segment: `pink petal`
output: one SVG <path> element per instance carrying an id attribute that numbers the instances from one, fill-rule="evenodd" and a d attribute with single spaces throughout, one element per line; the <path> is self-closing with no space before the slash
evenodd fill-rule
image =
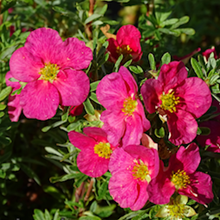
<path id="1" fill-rule="evenodd" d="M 67 58 L 65 53 L 64 52 L 64 43 L 60 37 L 58 32 L 52 29 L 48 28 L 39 28 L 31 32 L 27 39 L 25 44 L 25 48 L 35 57 L 41 58 L 41 59 L 44 64 L 46 63 L 57 64 L 60 68 L 64 62 L 65 62 Z"/>
<path id="2" fill-rule="evenodd" d="M 146 203 L 149 197 L 147 190 L 148 183 L 147 182 L 143 182 L 139 181 L 139 185 L 138 183 L 137 188 L 138 194 L 137 199 L 133 205 L 131 206 L 130 207 L 131 210 L 136 211 L 141 209 Z"/>
<path id="3" fill-rule="evenodd" d="M 137 84 L 135 80 L 131 74 L 128 70 L 128 69 L 123 66 L 121 66 L 118 72 L 119 73 L 120 73 L 122 77 L 125 82 L 126 86 L 128 87 L 127 89 L 129 92 L 129 96 L 131 96 L 131 94 L 137 94 L 138 90 Z"/>
<path id="4" fill-rule="evenodd" d="M 63 62 L 63 67 L 70 67 L 74 69 L 79 70 L 84 69 L 88 67 L 90 63 L 93 58 L 92 50 L 88 47 L 86 46 L 84 42 L 79 40 L 76 38 L 68 38 L 64 43 L 65 48 L 64 49 L 63 53 L 66 55 L 66 59 L 64 63 Z"/>
<path id="5" fill-rule="evenodd" d="M 180 169 L 176 167 L 180 164 L 182 165 L 182 170 L 183 170 L 188 174 L 194 173 L 198 167 L 201 160 L 200 153 L 199 155 L 199 150 L 198 146 L 194 143 L 191 143 L 191 144 L 186 147 L 188 148 L 181 146 L 176 154 L 176 156 L 174 155 L 170 158 L 169 167 L 173 170 L 175 166 L 175 170 L 176 170 Z"/>
<path id="6" fill-rule="evenodd" d="M 8 100 L 8 111 L 9 117 L 12 122 L 17 122 L 19 119 L 22 109 L 22 107 L 20 105 L 20 100 L 19 96 L 21 95 L 15 95 L 13 96 L 9 95 Z"/>
<path id="7" fill-rule="evenodd" d="M 124 134 L 126 126 L 124 119 L 124 113 L 119 110 L 120 111 L 116 111 L 112 112 L 111 110 L 106 110 L 101 113 L 101 118 L 100 116 L 101 121 L 105 124 L 102 127 L 102 128 L 108 135 L 108 139 L 111 144 L 116 145 L 118 144 L 121 138 Z"/>
<path id="8" fill-rule="evenodd" d="M 142 121 L 140 116 L 135 112 L 134 111 L 133 115 L 129 116 L 126 118 L 125 119 L 126 123 L 125 124 L 126 127 L 124 135 L 122 140 L 123 146 L 124 147 L 128 145 L 135 144 L 140 144 L 140 140 L 144 131 Z"/>
<path id="9" fill-rule="evenodd" d="M 59 95 L 57 90 L 50 82 L 41 80 L 31 82 L 27 84 L 21 92 L 20 95 L 20 104 L 23 108 L 24 115 L 28 118 L 35 118 L 41 120 L 46 120 L 53 117 L 56 113 L 59 103 Z"/>
<path id="10" fill-rule="evenodd" d="M 83 132 L 88 136 L 94 139 L 95 141 L 100 142 L 107 142 L 107 136 L 106 132 L 102 129 L 97 127 L 87 127 L 83 129 Z"/>
<path id="11" fill-rule="evenodd" d="M 193 116 L 189 113 L 181 110 L 179 110 L 176 112 L 168 115 L 168 119 L 167 121 L 168 127 L 170 134 L 169 141 L 176 145 L 184 144 L 188 144 L 189 143 L 196 137 L 197 133 L 198 124 L 197 123 Z"/>
<path id="12" fill-rule="evenodd" d="M 151 136 L 146 135 L 148 134 L 143 133 L 141 140 L 142 145 L 146 147 L 152 149 L 150 148 L 157 150 L 158 152 L 158 144 L 153 141 L 150 137 Z"/>
<path id="13" fill-rule="evenodd" d="M 213 199 L 214 196 L 212 190 L 212 184 L 211 177 L 207 174 L 201 172 L 197 172 L 191 175 L 190 176 L 190 181 L 191 181 L 190 185 L 187 186 L 187 188 L 179 189 L 178 192 L 180 194 L 185 195 L 201 204 L 206 204 L 210 203 Z"/>
<path id="14" fill-rule="evenodd" d="M 125 82 L 124 81 L 120 73 L 112 73 L 103 77 L 97 87 L 96 95 L 97 93 L 97 98 L 102 105 L 106 108 L 121 106 L 122 109 L 123 105 L 124 99 L 128 97 L 128 93 Z"/>
<path id="15" fill-rule="evenodd" d="M 146 108 L 146 109 L 149 113 L 153 113 L 157 110 L 156 109 L 155 107 L 159 105 L 160 100 L 159 99 L 159 95 L 162 94 L 162 90 L 161 86 L 162 86 L 160 82 L 157 81 L 159 80 L 151 79 L 147 79 L 143 85 L 142 84 L 141 90 L 141 94 L 143 98 L 144 104 Z"/>
<path id="16" fill-rule="evenodd" d="M 13 77 L 18 80 L 24 82 L 29 82 L 38 79 L 40 76 L 39 71 L 40 73 L 40 68 L 43 68 L 44 66 L 40 58 L 37 57 L 32 55 L 25 47 L 22 47 L 18 49 L 12 54 L 9 64 L 10 64 L 10 71 Z"/>
<path id="17" fill-rule="evenodd" d="M 78 132 L 72 131 L 71 130 L 68 134 L 69 139 L 70 141 L 75 147 L 81 149 L 79 150 L 83 150 L 90 149 L 94 151 L 94 147 L 96 143 L 97 145 L 97 141 L 92 138 Z"/>
<path id="18" fill-rule="evenodd" d="M 184 84 L 176 89 L 176 92 L 180 94 L 178 96 L 182 97 L 184 99 L 184 103 L 185 105 L 181 107 L 183 109 L 188 112 L 192 114 L 197 118 L 198 118 L 204 114 L 210 107 L 212 102 L 211 93 L 209 88 L 205 82 L 201 79 L 197 77 L 192 77 L 186 79 Z"/>
<path id="19" fill-rule="evenodd" d="M 117 60 L 119 56 L 120 55 L 116 52 L 118 44 L 116 40 L 112 38 L 110 38 L 107 40 L 109 43 L 109 44 L 107 48 L 107 52 L 109 53 L 109 61 L 115 63 Z"/>
<path id="20" fill-rule="evenodd" d="M 175 191 L 175 186 L 171 183 L 170 178 L 170 173 L 167 173 L 162 170 L 164 170 L 164 166 L 162 161 L 160 161 L 160 169 L 159 173 L 155 179 L 151 180 L 149 184 L 147 189 L 149 194 L 149 201 L 155 204 L 165 204 L 169 203 L 170 199 L 170 198 Z"/>
<path id="21" fill-rule="evenodd" d="M 91 177 L 99 177 L 106 173 L 108 169 L 109 159 L 102 158 L 98 156 L 98 155 L 94 153 L 94 147 L 93 149 L 89 148 L 89 149 L 81 151 L 77 157 L 77 165 L 80 171 L 85 174 Z"/>
<path id="22" fill-rule="evenodd" d="M 110 178 L 109 185 L 109 191 L 114 200 L 119 203 L 121 208 L 126 208 L 130 207 L 134 204 L 136 200 L 138 195 L 138 191 L 136 181 L 135 182 L 131 172 L 126 172 L 122 170 L 119 171 L 119 172 L 112 174 L 112 177 Z"/>
<path id="23" fill-rule="evenodd" d="M 175 87 L 180 84 L 181 84 L 181 82 L 187 78 L 188 73 L 183 63 L 184 62 L 180 62 L 174 61 L 168 64 L 164 64 L 161 68 L 160 73 L 158 79 L 159 82 L 165 85 L 164 92 L 166 93 L 171 89 Z"/>
<path id="24" fill-rule="evenodd" d="M 65 69 L 67 70 L 61 71 L 59 72 L 55 81 L 54 79 L 53 85 L 56 87 L 60 94 L 61 98 L 61 104 L 65 106 L 74 106 L 82 104 L 86 99 L 89 93 L 90 85 L 88 76 L 82 71 L 78 71 L 70 69 Z"/>

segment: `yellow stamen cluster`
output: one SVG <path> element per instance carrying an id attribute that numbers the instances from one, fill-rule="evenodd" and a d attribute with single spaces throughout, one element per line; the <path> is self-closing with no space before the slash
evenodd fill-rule
<path id="1" fill-rule="evenodd" d="M 59 71 L 59 66 L 58 68 L 57 64 L 46 63 L 44 67 L 40 69 L 39 75 L 40 73 L 41 75 L 40 79 L 52 82 L 55 80 L 57 75 Z"/>
<path id="2" fill-rule="evenodd" d="M 127 115 L 132 115 L 132 114 L 135 110 L 138 103 L 135 99 L 134 101 L 131 97 L 129 97 L 125 99 L 123 105 L 122 112 L 126 113 L 124 114 Z"/>
<path id="3" fill-rule="evenodd" d="M 161 103 L 161 108 L 165 110 L 169 110 L 171 113 L 176 112 L 176 106 L 180 101 L 179 102 L 179 97 L 175 97 L 174 92 L 173 92 L 166 94 L 162 94 L 161 98 L 162 104 Z"/>
<path id="4" fill-rule="evenodd" d="M 94 151 L 97 155 L 98 153 L 98 156 L 102 158 L 109 159 L 112 153 L 112 151 L 109 143 L 101 142 L 100 142 L 94 146 Z"/>
<path id="5" fill-rule="evenodd" d="M 169 205 L 167 206 L 169 217 L 170 215 L 171 219 L 181 219 L 185 217 L 185 213 L 187 212 L 186 208 L 187 209 L 185 205 L 183 204 L 177 204 L 173 205 Z"/>
<path id="6" fill-rule="evenodd" d="M 133 167 L 132 172 L 134 178 L 142 181 L 146 180 L 146 181 L 150 182 L 149 170 L 148 169 L 147 165 L 145 164 L 140 160 L 140 163 L 136 162 L 135 166 Z"/>
<path id="7" fill-rule="evenodd" d="M 118 54 L 123 54 L 124 55 L 129 54 L 133 51 L 132 50 L 129 45 L 123 45 L 120 47 L 121 46 L 117 46 L 116 51 Z"/>
<path id="8" fill-rule="evenodd" d="M 190 178 L 186 173 L 184 170 L 178 170 L 177 172 L 172 174 L 171 177 L 171 181 L 175 186 L 176 189 L 179 189 L 186 188 L 189 183 L 190 185 Z"/>

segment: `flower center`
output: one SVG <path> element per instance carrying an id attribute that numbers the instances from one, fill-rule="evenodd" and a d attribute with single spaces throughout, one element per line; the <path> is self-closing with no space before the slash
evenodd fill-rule
<path id="1" fill-rule="evenodd" d="M 94 146 L 94 151 L 97 155 L 98 153 L 98 156 L 106 159 L 109 159 L 112 153 L 112 151 L 110 147 L 110 144 L 108 143 L 101 142 L 97 144 Z"/>
<path id="2" fill-rule="evenodd" d="M 173 174 L 171 176 L 171 182 L 174 184 L 176 189 L 186 188 L 189 183 L 190 185 L 190 178 L 186 173 L 184 170 L 178 170 L 175 174 L 173 171 Z"/>
<path id="3" fill-rule="evenodd" d="M 138 103 L 135 99 L 134 101 L 131 97 L 129 97 L 125 99 L 123 105 L 122 112 L 126 113 L 124 114 L 127 115 L 131 115 L 135 110 Z"/>
<path id="4" fill-rule="evenodd" d="M 57 67 L 57 64 L 46 63 L 44 67 L 40 69 L 39 75 L 40 74 L 41 74 L 40 79 L 43 80 L 50 81 L 51 83 L 55 80 L 57 75 L 59 71 L 59 67 Z"/>
<path id="5" fill-rule="evenodd" d="M 177 219 L 175 218 L 181 219 L 185 217 L 185 215 L 186 209 L 184 204 L 180 204 L 176 205 L 169 205 L 167 206 L 168 212 L 171 217 Z"/>
<path id="6" fill-rule="evenodd" d="M 169 110 L 171 113 L 176 112 L 176 106 L 180 101 L 179 102 L 179 97 L 175 97 L 174 92 L 166 94 L 162 94 L 161 101 L 162 101 L 161 108 L 165 110 Z"/>
<path id="7" fill-rule="evenodd" d="M 129 54 L 133 51 L 132 50 L 129 45 L 122 45 L 121 47 L 117 46 L 116 51 L 118 54 L 121 54 L 126 55 L 124 54 Z"/>
<path id="8" fill-rule="evenodd" d="M 132 174 L 134 178 L 139 180 L 142 181 L 146 180 L 149 183 L 151 179 L 149 173 L 149 171 L 147 165 L 145 165 L 140 159 L 140 163 L 136 162 L 136 163 L 132 170 Z"/>

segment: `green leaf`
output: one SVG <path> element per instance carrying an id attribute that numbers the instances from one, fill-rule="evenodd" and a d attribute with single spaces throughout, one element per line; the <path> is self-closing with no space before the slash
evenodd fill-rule
<path id="1" fill-rule="evenodd" d="M 87 24 L 98 18 L 102 17 L 102 14 L 92 14 L 91 16 L 86 19 L 84 23 Z"/>
<path id="2" fill-rule="evenodd" d="M 47 209 L 45 211 L 45 220 L 52 220 L 51 216 Z"/>
<path id="3" fill-rule="evenodd" d="M 177 38 L 180 34 L 180 31 L 176 29 L 177 30 L 172 30 L 165 28 L 159 28 L 158 30 L 163 33 L 176 36 Z"/>
<path id="4" fill-rule="evenodd" d="M 53 186 L 43 186 L 43 188 L 44 192 L 45 192 L 53 196 L 55 199 L 60 200 L 65 200 L 65 196 L 56 188 Z"/>
<path id="5" fill-rule="evenodd" d="M 159 129 L 156 128 L 154 134 L 155 132 L 155 135 L 159 138 L 163 138 L 165 135 L 165 131 L 163 127 L 162 127 Z"/>
<path id="6" fill-rule="evenodd" d="M 211 87 L 211 90 L 214 94 L 211 95 L 218 94 L 220 93 L 219 84 L 215 84 L 215 85 Z M 217 98 L 217 100 L 218 100 L 218 99 Z M 220 102 L 220 101 L 219 100 L 219 102 Z"/>
<path id="7" fill-rule="evenodd" d="M 178 23 L 178 19 L 176 18 L 171 18 L 173 19 L 168 19 L 162 22 L 161 24 L 165 26 L 170 25 L 172 25 L 176 23 L 177 21 Z"/>
<path id="8" fill-rule="evenodd" d="M 170 15 L 172 12 L 173 11 L 164 12 L 166 11 L 156 11 L 155 15 L 156 15 L 157 20 L 161 21 L 159 22 L 164 22 Z"/>
<path id="9" fill-rule="evenodd" d="M 127 67 L 132 63 L 132 59 L 128 61 L 122 66 Z"/>
<path id="10" fill-rule="evenodd" d="M 195 72 L 199 78 L 203 79 L 203 73 L 201 68 L 198 62 L 193 58 L 191 58 L 191 64 Z"/>
<path id="11" fill-rule="evenodd" d="M 88 114 L 93 115 L 95 114 L 94 108 L 89 99 L 88 97 L 85 102 L 83 104 L 85 109 Z"/>
<path id="12" fill-rule="evenodd" d="M 214 85 L 220 77 L 219 73 L 218 75 L 216 74 L 217 75 L 212 75 L 214 76 L 210 77 L 209 82 L 210 85 Z"/>
<path id="13" fill-rule="evenodd" d="M 44 215 L 44 214 L 41 210 L 37 209 L 34 210 L 34 215 L 33 216 L 34 220 L 45 220 Z"/>
<path id="14" fill-rule="evenodd" d="M 12 89 L 12 88 L 13 87 L 9 86 L 5 88 L 0 92 L 0 101 L 2 101 L 11 93 Z"/>
<path id="15" fill-rule="evenodd" d="M 94 216 L 83 216 L 78 219 L 80 220 L 103 220 L 101 218 Z"/>
<path id="16" fill-rule="evenodd" d="M 100 81 L 101 80 L 97 81 L 96 81 L 90 84 L 90 91 L 93 92 L 91 91 L 96 91 L 96 89 Z"/>
<path id="17" fill-rule="evenodd" d="M 170 29 L 175 29 L 181 25 L 187 23 L 189 20 L 189 16 L 185 16 L 181 18 L 177 21 L 179 22 L 177 22 L 173 25 L 172 25 Z"/>
<path id="18" fill-rule="evenodd" d="M 149 61 L 151 70 L 156 70 L 156 63 L 154 57 L 154 56 L 151 52 L 148 56 Z"/>
<path id="19" fill-rule="evenodd" d="M 58 219 L 59 217 L 59 210 L 57 210 L 54 216 L 53 220 L 60 220 Z"/>
<path id="20" fill-rule="evenodd" d="M 0 112 L 0 118 L 4 116 L 5 115 L 4 112 Z"/>
<path id="21" fill-rule="evenodd" d="M 96 93 L 94 93 L 92 92 L 89 98 L 98 104 L 100 104 L 101 105 L 97 98 Z"/>
<path id="22" fill-rule="evenodd" d="M 8 105 L 1 104 L 0 102 L 0 111 L 5 109 L 7 106 Z"/>
<path id="23" fill-rule="evenodd" d="M 123 58 L 123 54 L 121 54 L 115 64 L 114 71 L 112 72 L 118 72 L 119 67 L 121 62 Z"/>
<path id="24" fill-rule="evenodd" d="M 103 199 L 106 194 L 106 192 L 108 188 L 108 182 L 106 181 L 105 180 L 99 188 L 98 191 L 98 195 L 97 199 L 99 200 Z"/>
<path id="25" fill-rule="evenodd" d="M 42 185 L 41 184 L 40 180 L 38 176 L 34 171 L 34 169 L 33 171 L 30 167 L 23 164 L 20 164 L 21 168 L 26 174 L 28 177 L 29 175 L 29 177 L 34 179 L 38 185 Z"/>
<path id="26" fill-rule="evenodd" d="M 81 122 L 79 121 L 72 123 L 67 127 L 67 131 L 70 132 L 68 131 L 76 130 L 81 124 Z"/>
<path id="27" fill-rule="evenodd" d="M 187 35 L 194 35 L 195 34 L 195 30 L 191 28 L 179 28 L 181 29 L 176 29 L 173 31 L 179 31 L 177 32 L 185 33 Z"/>
<path id="28" fill-rule="evenodd" d="M 82 176 L 83 174 L 79 172 L 77 173 L 73 173 L 67 174 L 63 176 L 55 177 L 51 177 L 50 180 L 51 183 L 62 182 L 72 179 L 78 178 Z"/>
<path id="29" fill-rule="evenodd" d="M 171 57 L 169 53 L 167 51 L 162 57 L 161 59 L 162 65 L 165 64 L 167 64 L 171 62 Z"/>
<path id="30" fill-rule="evenodd" d="M 143 69 L 139 66 L 129 66 L 129 69 L 136 74 L 139 74 L 144 72 Z"/>

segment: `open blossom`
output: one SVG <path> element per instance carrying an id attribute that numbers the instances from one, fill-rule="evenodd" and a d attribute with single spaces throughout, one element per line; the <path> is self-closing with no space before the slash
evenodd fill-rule
<path id="1" fill-rule="evenodd" d="M 101 128 L 93 127 L 88 127 L 83 129 L 84 134 L 78 132 L 72 131 L 71 130 L 68 134 L 70 141 L 73 145 L 81 150 L 77 157 L 77 165 L 80 171 L 85 174 L 91 177 L 99 177 L 103 175 L 103 174 L 107 172 L 109 163 L 110 157 L 112 153 L 118 146 L 118 145 L 114 146 L 108 141 L 106 132 L 104 132 Z"/>
<path id="2" fill-rule="evenodd" d="M 12 77 L 22 82 L 26 82 L 27 83 L 20 93 L 20 104 L 23 109 L 24 115 L 29 118 L 35 118 L 41 120 L 45 120 L 54 116 L 59 104 L 66 106 L 77 106 L 84 102 L 89 92 L 89 79 L 85 73 L 81 69 L 87 68 L 92 58 L 92 52 L 90 48 L 86 47 L 84 42 L 80 41 L 76 38 L 69 38 L 63 42 L 57 31 L 47 28 L 40 28 L 31 32 L 26 41 L 25 45 L 14 52 L 10 60 L 10 70 Z"/>
<path id="3" fill-rule="evenodd" d="M 15 94 L 12 96 L 13 95 L 9 95 L 8 100 L 8 111 L 9 117 L 12 122 L 14 122 L 18 121 L 20 115 L 22 110 L 22 107 L 20 105 L 20 101 L 19 94 Z M 13 82 L 8 79 L 12 78 L 11 72 L 9 70 L 6 75 L 5 77 L 6 81 L 6 85 L 12 87 L 12 92 L 16 91 L 16 90 L 20 89 L 21 86 L 19 82 Z"/>
<path id="4" fill-rule="evenodd" d="M 185 149 L 182 145 L 176 154 L 172 155 L 170 159 L 168 167 L 164 167 L 162 160 L 160 166 L 160 170 L 158 175 L 155 179 L 151 181 L 148 187 L 149 199 L 152 203 L 157 204 L 166 204 L 170 202 L 170 198 L 175 191 L 182 195 L 184 195 L 202 204 L 206 204 L 211 202 L 213 198 L 212 187 L 212 183 L 211 179 L 209 175 L 202 172 L 196 172 L 196 170 L 199 165 L 201 159 L 198 146 L 194 143 L 192 143 Z"/>
<path id="5" fill-rule="evenodd" d="M 144 131 L 148 130 L 150 127 L 150 122 L 146 119 L 143 107 L 138 97 L 138 88 L 136 83 L 130 72 L 126 68 L 122 66 L 117 73 L 115 72 L 110 74 L 106 76 L 102 79 L 97 87 L 97 97 L 99 101 L 106 109 L 101 115 L 101 120 L 104 124 L 102 128 L 108 132 L 110 141 L 115 144 L 119 142 L 122 137 L 123 146 L 134 144 L 140 144 L 140 140 Z"/>
<path id="6" fill-rule="evenodd" d="M 141 145 L 130 145 L 123 148 L 119 148 L 114 151 L 110 159 L 109 165 L 109 169 L 112 175 L 109 182 L 109 191 L 114 200 L 119 203 L 120 207 L 124 208 L 128 208 L 128 207 L 132 210 L 138 210 L 142 208 L 145 204 L 149 198 L 148 191 L 148 186 L 149 182 L 157 176 L 159 169 L 159 159 L 158 154 L 156 150 L 152 148 L 148 148 Z"/>
<path id="7" fill-rule="evenodd" d="M 131 25 L 126 25 L 121 27 L 118 31 L 116 35 L 116 39 L 112 38 L 108 39 L 109 44 L 107 48 L 107 52 L 109 53 L 109 60 L 114 63 L 115 63 L 120 55 L 123 54 L 125 60 L 131 59 L 135 62 L 139 61 L 142 55 L 142 53 L 140 43 L 141 35 L 139 31 L 135 26 Z"/>
<path id="8" fill-rule="evenodd" d="M 183 63 L 175 61 L 168 64 L 164 64 L 161 68 L 160 73 L 158 79 L 148 79 L 141 88 L 141 93 L 143 97 L 144 103 L 147 110 L 150 113 L 158 112 L 161 118 L 165 121 L 167 121 L 169 132 L 169 139 L 173 144 L 177 145 L 190 143 L 196 136 L 197 132 L 198 125 L 195 119 L 203 115 L 209 108 L 211 104 L 211 94 L 209 89 L 205 82 L 201 79 L 197 77 L 193 77 L 187 78 L 188 73 Z"/>

